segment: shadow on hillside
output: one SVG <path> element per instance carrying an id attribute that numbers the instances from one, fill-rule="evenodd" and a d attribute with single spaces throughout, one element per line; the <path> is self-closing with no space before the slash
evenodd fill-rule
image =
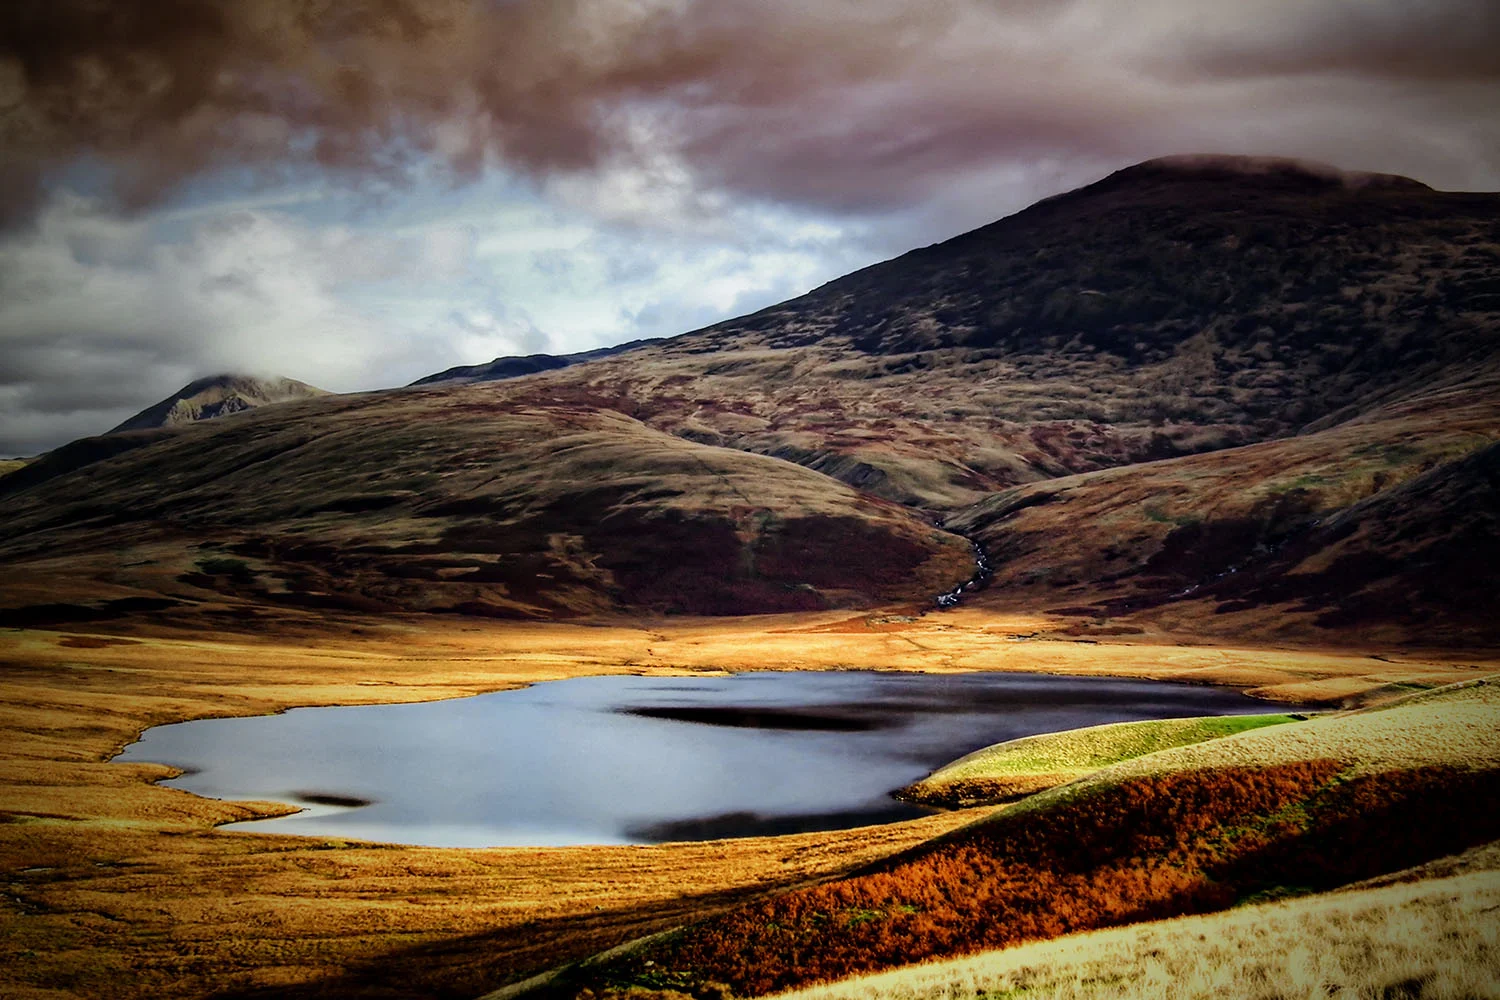
<path id="1" fill-rule="evenodd" d="M 392 951 L 373 960 L 354 965 L 344 973 L 302 984 L 231 988 L 211 995 L 210 1000 L 324 1000 L 328 998 L 356 998 L 360 1000 L 467 1000 L 569 962 L 577 961 L 633 939 L 669 929 L 786 888 L 760 886 L 678 898 L 643 907 L 579 913 L 572 916 L 539 920 Z"/>

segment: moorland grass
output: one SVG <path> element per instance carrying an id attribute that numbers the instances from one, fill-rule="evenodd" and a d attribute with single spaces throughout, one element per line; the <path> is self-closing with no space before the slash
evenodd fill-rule
<path id="1" fill-rule="evenodd" d="M 1500 902 L 1500 872 L 1490 870 L 1385 887 L 1249 906 L 1214 915 L 1180 918 L 1070 936 L 956 959 L 912 966 L 783 995 L 783 1000 L 954 1000 L 1019 997 L 1034 1000 L 1116 997 L 1158 1000 L 1204 1000 L 1221 997 L 1318 998 L 1419 997 L 1446 1000 L 1500 997 L 1500 922 L 1492 918 Z"/>
<path id="2" fill-rule="evenodd" d="M 1160 751 L 1305 718 L 1294 714 L 1257 715 L 1155 720 L 1109 724 L 1021 738 L 983 748 L 943 767 L 900 792 L 901 798 L 929 805 L 966 806 L 1009 800 L 1077 778 L 1118 762 Z"/>
<path id="3" fill-rule="evenodd" d="M 848 878 L 797 890 L 727 911 L 603 970 L 599 982 L 615 988 L 670 982 L 689 991 L 705 983 L 727 983 L 737 995 L 753 996 L 900 966 L 1107 927 L 1224 909 L 1237 903 L 1319 892 L 1436 858 L 1500 837 L 1500 772 L 1436 767 L 1351 776 L 1338 761 L 1319 760 L 1257 768 L 1229 767 L 1141 776 L 1056 802 L 1052 808 L 1009 811 Z"/>
<path id="4" fill-rule="evenodd" d="M 1105 768 L 1083 780 L 1041 794 L 852 876 L 731 909 L 601 971 L 590 985 L 616 989 L 649 984 L 670 973 L 686 987 L 725 982 L 739 995 L 756 995 L 1090 930 L 1223 909 L 1233 905 L 1324 891 L 1431 861 L 1500 838 L 1500 775 L 1496 685 L 1480 681 L 1413 696 L 1388 709 L 1351 713 L 1166 750 Z"/>

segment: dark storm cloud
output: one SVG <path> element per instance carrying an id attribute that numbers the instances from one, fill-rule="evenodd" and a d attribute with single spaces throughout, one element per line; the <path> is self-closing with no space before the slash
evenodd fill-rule
<path id="1" fill-rule="evenodd" d="M 1383 78 L 1438 81 L 1471 79 L 1500 82 L 1500 6 L 1480 0 L 1439 0 L 1430 3 L 1405 0 L 1329 0 L 1320 4 L 1271 4 L 1264 15 L 1249 24 L 1228 27 L 1202 27 L 1184 34 L 1187 57 L 1181 61 L 1203 75 L 1223 77 L 1277 74 L 1323 74 L 1333 72 Z"/>
<path id="2" fill-rule="evenodd" d="M 1190 0 L 1027 2 L 952 0 L 803 3 L 790 0 L 254 0 L 13 0 L 0 7 L 0 138 L 5 206 L 14 212 L 31 205 L 38 176 L 85 153 L 111 166 L 123 202 L 145 204 L 202 170 L 231 165 L 276 175 L 296 165 L 391 177 L 434 159 L 461 178 L 496 160 L 544 175 L 626 162 L 643 150 L 673 149 L 707 185 L 845 210 L 889 207 L 929 195 L 968 170 L 1049 155 L 1112 160 L 1219 145 L 1340 158 L 1338 136 L 1327 136 L 1327 120 L 1386 108 L 1389 165 L 1427 167 L 1442 181 L 1464 179 L 1457 158 L 1479 156 L 1486 172 L 1496 168 L 1492 107 L 1500 79 L 1500 14 L 1490 0 L 1223 3 L 1214 9 Z M 1478 137 L 1461 135 L 1476 113 L 1489 121 Z"/>

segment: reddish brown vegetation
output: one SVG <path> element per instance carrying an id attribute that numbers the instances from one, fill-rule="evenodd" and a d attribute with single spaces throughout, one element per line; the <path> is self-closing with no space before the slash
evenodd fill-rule
<path id="1" fill-rule="evenodd" d="M 862 875 L 788 894 L 716 917 L 609 971 L 610 982 L 657 982 L 667 974 L 680 984 L 717 979 L 751 995 L 947 956 L 1136 921 L 1216 910 L 1255 893 L 1334 886 L 1442 855 L 1500 835 L 1500 774 L 1436 768 L 1340 780 L 1341 763 L 1326 760 L 1263 768 L 1236 768 L 1158 775 L 1101 789 L 1060 807 L 1010 816 L 919 849 Z"/>
<path id="2" fill-rule="evenodd" d="M 1422 863 L 1435 857 L 1455 853 L 1500 834 L 1500 776 L 1491 771 L 1470 771 L 1447 767 L 1430 767 L 1363 776 L 1336 783 L 1312 798 L 1305 807 L 1312 823 L 1299 824 L 1298 817 L 1286 817 L 1258 832 L 1258 840 L 1247 837 L 1240 842 L 1235 860 L 1212 869 L 1213 876 L 1250 892 L 1292 887 L 1323 889 Z"/>

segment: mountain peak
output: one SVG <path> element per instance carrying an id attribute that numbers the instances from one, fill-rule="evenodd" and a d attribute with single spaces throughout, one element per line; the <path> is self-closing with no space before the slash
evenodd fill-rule
<path id="1" fill-rule="evenodd" d="M 173 426 L 214 418 L 269 404 L 328 394 L 325 390 L 282 376 L 256 376 L 239 373 L 221 373 L 196 379 L 161 401 L 141 411 L 112 429 L 109 433 Z"/>
<path id="2" fill-rule="evenodd" d="M 1305 187 L 1342 187 L 1350 189 L 1380 188 L 1431 191 L 1430 187 L 1417 180 L 1399 175 L 1362 171 L 1349 171 L 1321 162 L 1285 157 L 1214 154 L 1184 154 L 1156 158 L 1119 171 L 1112 176 L 1118 178 L 1138 178 L 1169 175 L 1175 177 L 1218 181 L 1256 178 Z"/>

